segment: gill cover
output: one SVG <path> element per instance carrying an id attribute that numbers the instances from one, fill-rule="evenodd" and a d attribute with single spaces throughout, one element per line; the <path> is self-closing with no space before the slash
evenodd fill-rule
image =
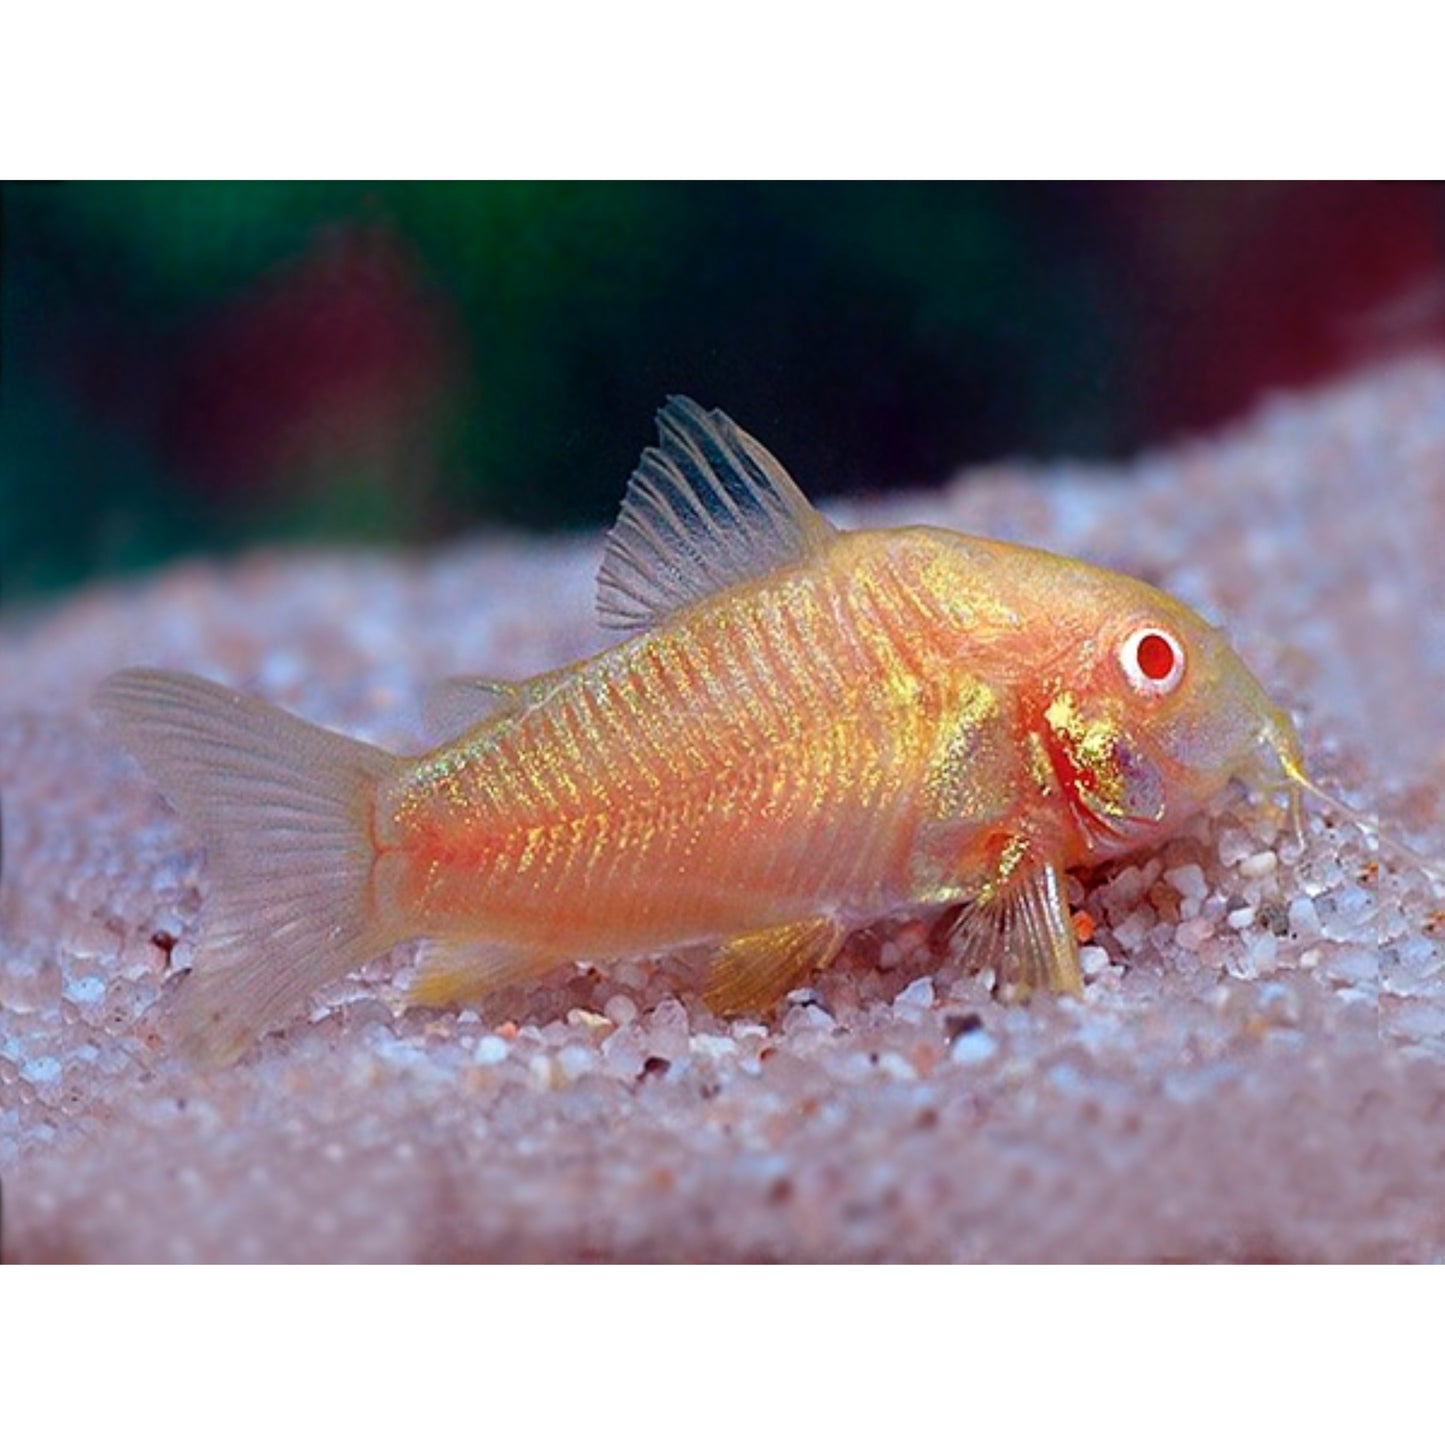
<path id="1" fill-rule="evenodd" d="M 1083 834 L 1097 851 L 1114 851 L 1138 843 L 1145 831 L 1158 825 L 1164 817 L 1168 797 L 1162 773 L 1143 748 L 1135 744 L 1112 714 L 1086 716 L 1074 694 L 1065 691 L 1053 699 L 1045 714 L 1046 734 L 1045 746 L 1051 769 Z"/>

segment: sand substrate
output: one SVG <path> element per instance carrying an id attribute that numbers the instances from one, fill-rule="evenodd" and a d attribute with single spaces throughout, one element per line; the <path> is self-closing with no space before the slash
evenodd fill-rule
<path id="1" fill-rule="evenodd" d="M 199 670 L 327 724 L 397 749 L 417 749 L 425 684 L 451 672 L 528 675 L 603 645 L 590 617 L 598 537 L 559 544 L 485 539 L 422 555 L 274 554 L 175 566 L 135 586 L 100 586 L 0 628 L 0 760 L 5 850 L 0 942 L 0 1163 L 8 1260 L 1430 1260 L 1445 1253 L 1445 916 L 1428 883 L 1318 807 L 1301 848 L 1269 807 L 1234 796 L 1164 849 L 1080 880 L 1074 896 L 1098 922 L 1084 999 L 1000 1007 L 923 920 L 894 920 L 855 938 L 833 971 L 768 1019 L 723 1025 L 697 1004 L 683 975 L 631 965 L 608 978 L 580 965 L 474 1012 L 399 1012 L 398 995 L 414 959 L 405 948 L 332 990 L 304 1020 L 223 1071 L 196 1071 L 166 1041 L 165 1006 L 192 957 L 209 887 L 203 854 L 144 778 L 92 728 L 86 698 L 109 670 L 140 662 Z M 1445 645 L 1440 558 L 1445 532 L 1445 366 L 1419 360 L 1311 396 L 1275 402 L 1231 432 L 1113 469 L 990 468 L 940 491 L 833 509 L 848 526 L 919 520 L 1038 544 L 1146 576 L 1226 623 L 1246 659 L 1297 718 L 1319 780 L 1431 857 L 1445 856 Z"/>

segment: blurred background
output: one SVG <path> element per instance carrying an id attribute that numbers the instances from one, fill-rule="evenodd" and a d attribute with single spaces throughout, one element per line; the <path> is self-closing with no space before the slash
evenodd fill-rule
<path id="1" fill-rule="evenodd" d="M 399 183 L 13 184 L 0 185 L 0 600 L 33 599 L 102 574 L 263 542 L 424 543 L 488 525 L 552 530 L 608 524 L 663 397 L 678 390 L 726 411 L 766 441 L 814 496 L 938 483 L 967 463 L 1003 459 L 1120 458 L 1235 417 L 1266 391 L 1308 384 L 1376 358 L 1445 341 L 1445 188 L 1426 184 L 735 184 Z"/>

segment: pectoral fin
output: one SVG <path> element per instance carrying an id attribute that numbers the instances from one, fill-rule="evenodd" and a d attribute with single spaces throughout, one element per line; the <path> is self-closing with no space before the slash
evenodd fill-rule
<path id="1" fill-rule="evenodd" d="M 834 958 L 847 932 L 841 924 L 829 918 L 816 918 L 735 937 L 726 943 L 712 961 L 702 998 L 717 1015 L 728 1015 L 764 1011 Z"/>
<path id="2" fill-rule="evenodd" d="M 979 970 L 994 969 L 997 994 L 1010 1001 L 1021 1001 L 1039 989 L 1076 996 L 1083 991 L 1077 944 L 1064 894 L 1062 872 L 1055 864 L 1023 856 L 981 895 L 966 906 L 955 928 L 964 940 L 964 959 Z"/>
<path id="3" fill-rule="evenodd" d="M 489 941 L 429 939 L 423 943 L 419 972 L 405 995 L 408 1006 L 443 1008 L 474 1001 L 502 987 L 534 981 L 558 963 L 558 959 L 532 950 Z"/>

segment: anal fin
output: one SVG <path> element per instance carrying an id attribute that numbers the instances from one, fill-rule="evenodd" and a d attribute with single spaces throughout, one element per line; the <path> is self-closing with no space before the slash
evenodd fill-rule
<path id="1" fill-rule="evenodd" d="M 423 942 L 420 967 L 406 994 L 407 1006 L 445 1008 L 473 1001 L 506 986 L 532 982 L 556 966 L 558 958 L 527 948 L 489 941 L 432 938 Z"/>
<path id="2" fill-rule="evenodd" d="M 847 932 L 843 925 L 830 918 L 819 917 L 734 937 L 723 945 L 711 963 L 702 998 L 718 1016 L 764 1011 L 800 984 L 834 958 Z"/>
<path id="3" fill-rule="evenodd" d="M 1062 871 L 1053 863 L 1024 855 L 1002 870 L 1002 876 L 964 909 L 955 928 L 963 938 L 965 961 L 980 971 L 994 969 L 997 995 L 1009 1001 L 1021 1001 L 1038 990 L 1077 996 L 1083 991 L 1078 946 L 1065 897 Z"/>

